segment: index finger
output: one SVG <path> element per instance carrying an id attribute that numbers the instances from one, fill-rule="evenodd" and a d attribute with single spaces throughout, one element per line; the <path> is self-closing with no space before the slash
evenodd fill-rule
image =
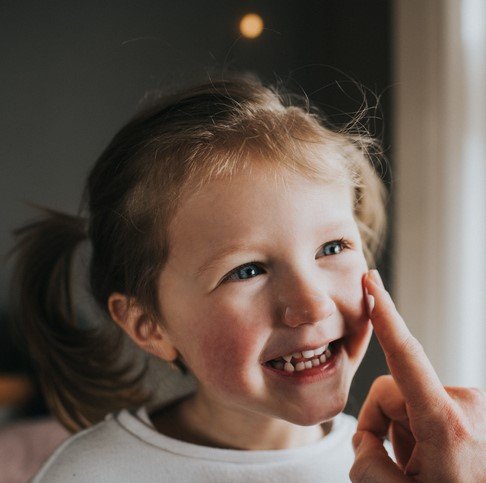
<path id="1" fill-rule="evenodd" d="M 406 401 L 410 406 L 415 407 L 434 409 L 431 404 L 435 405 L 440 399 L 446 400 L 448 396 L 420 343 L 410 332 L 395 306 L 390 296 L 384 287 L 377 270 L 371 270 L 365 277 L 364 283 L 368 293 L 374 297 L 375 304 L 370 317 L 377 338 L 384 351 L 389 369 L 401 391 Z"/>

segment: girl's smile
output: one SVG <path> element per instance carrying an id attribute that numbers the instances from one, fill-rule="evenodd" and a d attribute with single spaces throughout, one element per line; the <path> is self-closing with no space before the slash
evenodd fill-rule
<path id="1" fill-rule="evenodd" d="M 316 349 L 309 349 L 301 351 L 296 351 L 281 358 L 273 359 L 263 364 L 268 369 L 278 376 L 286 377 L 286 382 L 295 383 L 311 383 L 333 375 L 338 370 L 341 359 L 342 339 L 338 339 L 330 342 Z"/>
<path id="2" fill-rule="evenodd" d="M 264 426 L 285 433 L 291 425 L 314 426 L 331 419 L 344 408 L 352 379 L 369 343 L 370 331 L 363 300 L 361 278 L 367 269 L 358 228 L 353 216 L 351 187 L 308 180 L 299 175 L 281 171 L 278 181 L 271 169 L 257 168 L 250 174 L 240 173 L 227 180 L 219 179 L 184 201 L 170 227 L 170 255 L 159 281 L 159 300 L 168 340 L 195 376 L 199 385 L 190 408 L 192 418 L 200 411 L 200 428 L 218 427 L 221 435 L 235 419 L 235 412 L 246 428 L 265 432 Z M 207 422 L 208 407 L 213 419 Z"/>

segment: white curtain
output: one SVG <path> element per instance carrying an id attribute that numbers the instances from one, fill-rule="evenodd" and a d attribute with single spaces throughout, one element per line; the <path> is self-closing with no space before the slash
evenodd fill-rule
<path id="1" fill-rule="evenodd" d="M 486 1 L 480 0 L 394 0 L 394 86 L 396 94 L 394 122 L 393 189 L 396 195 L 394 237 L 394 294 L 398 307 L 412 331 L 422 343 L 444 384 L 486 387 L 486 62 Z"/>

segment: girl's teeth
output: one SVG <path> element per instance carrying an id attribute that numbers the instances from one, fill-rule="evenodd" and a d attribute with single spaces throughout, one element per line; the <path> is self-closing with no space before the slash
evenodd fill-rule
<path id="1" fill-rule="evenodd" d="M 300 361 L 293 364 L 289 361 L 296 355 L 294 354 L 282 357 L 285 360 L 272 361 L 272 365 L 275 369 L 279 370 L 283 370 L 287 372 L 292 372 L 296 371 L 298 372 L 315 367 L 319 366 L 321 364 L 325 364 L 331 356 L 331 350 L 327 347 L 321 351 L 322 348 L 318 349 L 315 351 L 303 351 L 302 354 L 298 352 L 299 358 L 305 356 L 309 352 L 313 353 L 312 359 L 304 361 Z M 313 357 L 319 355 L 315 352 L 322 352 L 318 357 Z"/>
<path id="2" fill-rule="evenodd" d="M 288 355 L 282 356 L 281 360 L 276 360 L 272 361 L 272 366 L 279 370 L 283 370 L 287 372 L 301 371 L 305 369 L 309 369 L 325 363 L 331 356 L 331 351 L 327 345 L 314 350 L 307 350 L 300 352 L 296 352 Z M 298 359 L 302 358 L 309 359 L 292 364 L 291 362 L 292 358 Z"/>
<path id="3" fill-rule="evenodd" d="M 288 355 L 282 356 L 282 359 L 287 362 L 290 362 L 292 358 L 298 359 L 303 358 L 307 359 L 311 359 L 317 356 L 317 357 L 324 353 L 328 349 L 328 345 L 321 347 L 314 350 L 305 350 L 301 352 L 296 352 Z"/>
<path id="4" fill-rule="evenodd" d="M 314 349 L 314 354 L 315 356 L 319 356 L 324 353 L 327 347 L 326 345 L 325 347 L 321 347 L 315 350 Z"/>
<path id="5" fill-rule="evenodd" d="M 305 369 L 305 365 L 304 362 L 298 362 L 295 366 L 295 370 L 297 371 L 301 371 Z"/>
<path id="6" fill-rule="evenodd" d="M 288 372 L 294 372 L 295 368 L 294 367 L 290 362 L 286 362 L 284 365 L 284 370 Z"/>

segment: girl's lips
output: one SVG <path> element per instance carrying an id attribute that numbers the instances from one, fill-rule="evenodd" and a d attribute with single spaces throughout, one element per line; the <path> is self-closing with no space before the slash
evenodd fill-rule
<path id="1" fill-rule="evenodd" d="M 335 342 L 343 338 L 343 336 L 331 339 L 329 339 L 323 343 L 319 344 L 307 345 L 299 347 L 301 348 L 291 350 L 283 354 L 281 353 L 270 358 L 263 363 L 267 364 L 274 360 L 282 358 L 288 354 L 292 354 L 312 350 L 316 350 L 322 347 L 326 347 L 330 344 Z"/>
<path id="2" fill-rule="evenodd" d="M 331 355 L 326 361 L 326 362 L 318 366 L 303 370 L 290 372 L 278 369 L 269 364 L 264 364 L 263 366 L 272 376 L 276 376 L 285 381 L 298 384 L 315 382 L 322 379 L 329 377 L 336 373 L 341 365 L 343 348 L 343 340 L 342 338 L 331 344 L 332 349 Z"/>

